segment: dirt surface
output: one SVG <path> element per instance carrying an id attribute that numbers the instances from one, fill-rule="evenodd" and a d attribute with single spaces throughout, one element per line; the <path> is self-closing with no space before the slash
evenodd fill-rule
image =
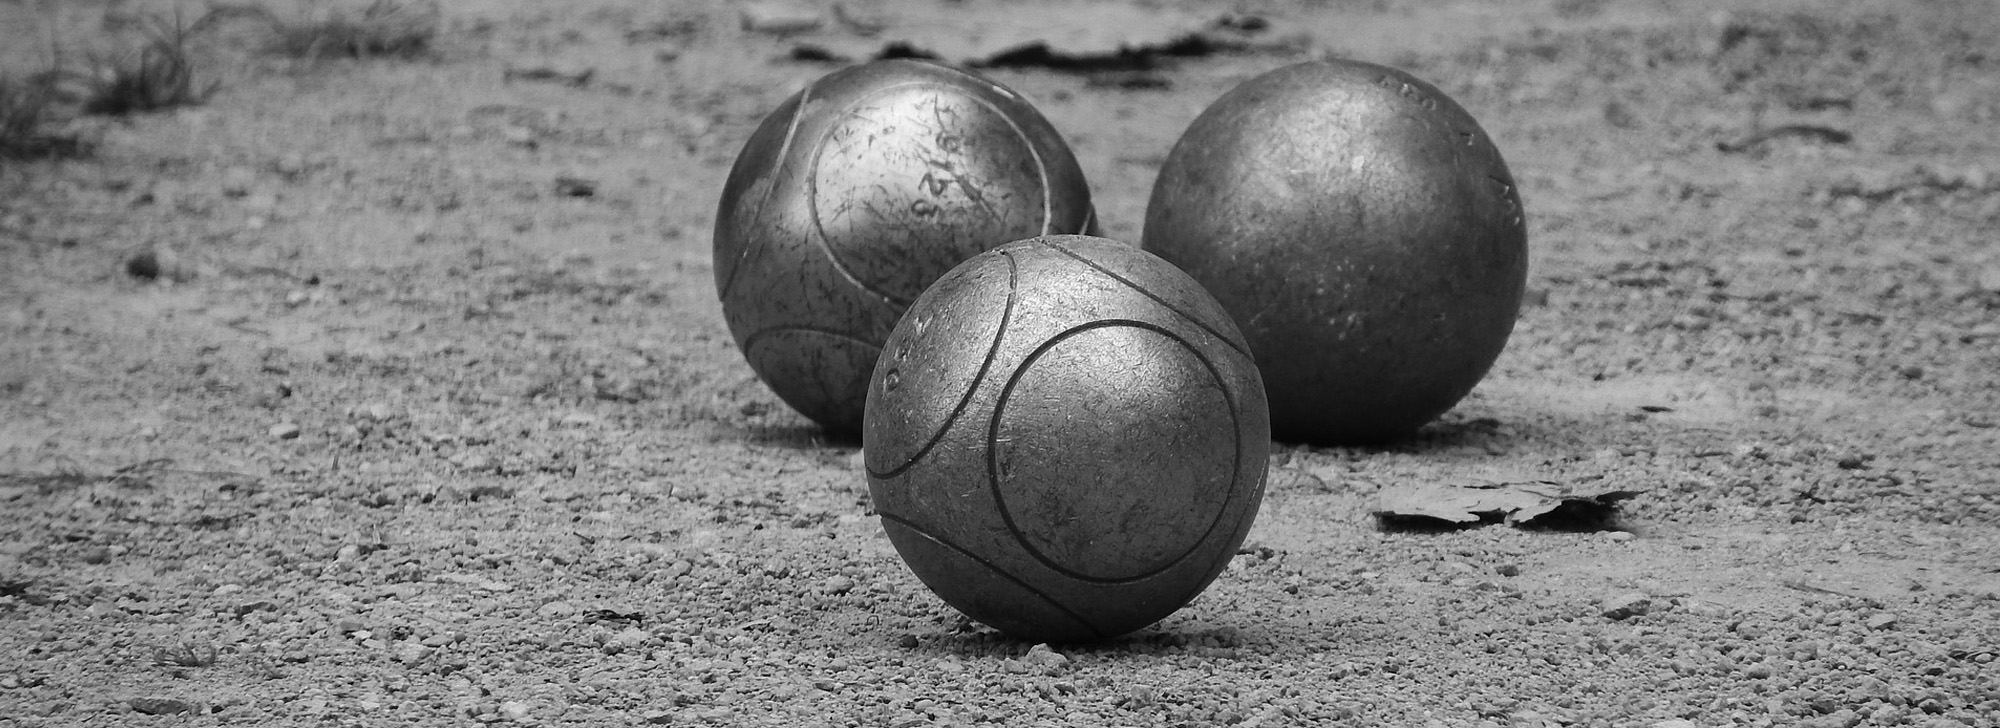
<path id="1" fill-rule="evenodd" d="M 0 175 L 0 725 L 967 725 L 2000 725 L 2000 697 L 2000 55 L 2000 18 L 1982 1 L 1781 6 L 1635 0 L 1148 3 L 850 0 L 796 36 L 743 27 L 738 7 L 720 2 L 522 2 L 449 3 L 435 59 L 300 62 L 255 53 L 251 29 L 223 25 L 202 49 L 224 89 L 204 107 L 75 125 L 100 141 L 95 158 L 10 163 Z M 1269 494 L 1245 550 L 1206 594 L 1162 623 L 1110 644 L 1037 648 L 962 620 L 906 571 L 871 515 L 855 442 L 827 442 L 758 383 L 731 344 L 715 300 L 709 246 L 719 185 L 739 146 L 770 107 L 837 64 L 792 58 L 864 57 L 899 39 L 954 60 L 985 58 L 1027 33 L 1085 56 L 1233 14 L 1223 53 L 988 72 L 1035 101 L 1072 143 L 1092 183 L 1106 235 L 1134 242 L 1157 165 L 1182 128 L 1232 84 L 1279 65 L 1334 53 L 1398 66 L 1433 82 L 1470 110 L 1498 142 L 1522 188 L 1531 228 L 1530 302 L 1500 363 L 1467 401 L 1412 439 L 1376 450 L 1273 445 Z M 1643 490 L 1606 529 L 1385 529 L 1370 514 L 1379 490 L 1495 475 Z M 41 37 L 100 38 L 152 4 L 0 3 L 6 63 L 32 70 Z M 151 252 L 158 275 L 132 276 L 127 263 Z"/>

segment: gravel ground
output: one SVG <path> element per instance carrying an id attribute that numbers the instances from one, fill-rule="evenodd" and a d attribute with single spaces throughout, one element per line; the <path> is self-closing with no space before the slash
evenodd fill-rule
<path id="1" fill-rule="evenodd" d="M 717 1 L 550 4 L 493 0 L 449 4 L 433 59 L 297 62 L 252 52 L 247 27 L 225 24 L 200 50 L 224 88 L 207 106 L 74 126 L 101 141 L 94 158 L 0 164 L 0 582 L 0 725 L 945 725 L 2000 726 L 2000 185 L 2000 20 L 1982 0 L 1773 4 L 1632 0 L 1157 3 L 862 0 L 818 7 L 821 28 L 789 36 L 741 23 L 744 7 Z M 1024 645 L 963 619 L 926 591 L 899 561 L 870 511 L 857 443 L 826 440 L 755 381 L 723 328 L 708 256 L 716 195 L 739 146 L 771 106 L 836 65 L 795 56 L 863 53 L 905 37 L 958 59 L 1034 31 L 1067 48 L 1159 39 L 1177 17 L 1216 20 L 1223 9 L 1270 24 L 1244 48 L 1137 71 L 998 69 L 992 75 L 1035 101 L 1077 148 L 1109 236 L 1135 241 L 1153 176 L 1173 139 L 1211 99 L 1252 74 L 1326 53 L 1390 64 L 1431 80 L 1474 113 L 1507 155 L 1530 213 L 1530 302 L 1503 358 L 1472 397 L 1412 439 L 1375 449 L 1273 445 L 1269 493 L 1250 541 L 1208 592 L 1163 623 L 1104 645 Z M 1384 527 L 1370 513 L 1380 490 L 1502 474 L 1641 490 L 1608 524 L 1570 529 Z M 5 32 L 105 34 L 142 3 L 0 4 Z M 31 69 L 37 44 L 6 44 L 0 62 Z"/>

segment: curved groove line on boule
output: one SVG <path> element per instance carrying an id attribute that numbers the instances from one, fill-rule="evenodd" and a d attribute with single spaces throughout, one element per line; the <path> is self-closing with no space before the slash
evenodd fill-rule
<path id="1" fill-rule="evenodd" d="M 880 298 L 895 308 L 906 308 L 911 302 L 891 295 L 860 279 L 833 248 L 827 235 L 819 208 L 819 197 L 817 185 L 824 148 L 831 134 L 822 135 L 812 152 L 812 158 L 805 177 L 806 191 L 805 198 L 814 233 L 813 240 L 836 271 L 857 288 Z M 867 101 L 905 87 L 925 85 L 926 81 L 911 81 L 883 87 L 849 105 L 843 116 L 862 116 L 852 109 Z"/>
<path id="2" fill-rule="evenodd" d="M 911 521 L 886 512 L 878 511 L 877 515 L 885 520 L 894 522 L 974 561 L 1040 599 L 1071 618 L 1101 639 L 1108 639 L 1111 635 L 1107 634 L 1094 623 L 1015 575 L 999 567 L 988 559 L 934 534 Z"/>
<path id="3" fill-rule="evenodd" d="M 820 334 L 845 339 L 865 346 L 880 352 L 881 345 L 863 339 L 850 332 L 846 332 L 814 326 L 792 325 L 769 327 L 755 331 L 744 338 L 740 348 L 747 351 L 760 339 L 772 334 L 787 332 L 803 332 Z"/>
<path id="4" fill-rule="evenodd" d="M 1136 283 L 1073 251 L 1058 243 L 1045 241 L 1042 244 L 1078 261 L 1146 296 L 1165 308 L 1186 319 L 1213 336 L 1254 363 L 1254 356 L 1243 346 L 1197 317 L 1192 315 Z"/>
<path id="5" fill-rule="evenodd" d="M 823 137 L 814 151 L 811 166 L 806 176 L 807 191 L 806 198 L 815 235 L 814 241 L 839 273 L 857 288 L 879 297 L 897 309 L 906 309 L 915 300 L 894 295 L 873 284 L 864 281 L 852 271 L 832 245 L 819 211 L 819 199 L 817 184 L 820 163 L 823 158 L 820 152 L 827 140 Z M 1016 137 L 1035 159 L 1042 181 L 1044 204 L 1044 231 L 1048 227 L 1052 204 L 1045 173 L 1041 168 L 1041 161 L 1032 141 L 1007 114 L 988 100 L 974 96 L 966 96 L 968 100 L 980 105 L 1006 122 L 1015 133 Z M 891 92 L 915 86 L 938 86 L 937 81 L 921 80 L 900 83 L 878 89 L 849 107 L 851 109 L 865 101 L 883 96 Z M 847 111 L 846 116 L 861 116 L 853 111 Z M 1004 240 L 989 244 L 994 245 L 1012 241 Z"/>
<path id="6" fill-rule="evenodd" d="M 1043 236 L 1050 234 L 1055 222 L 1053 218 L 1053 191 L 1046 165 L 1033 139 L 1015 122 L 1011 116 L 988 104 L 1001 118 L 1022 142 L 1035 166 L 1037 182 L 1041 189 L 1042 207 L 1043 215 L 1038 235 Z"/>
<path id="7" fill-rule="evenodd" d="M 994 339 L 970 385 L 950 414 L 925 443 L 903 463 L 889 470 L 880 472 L 864 467 L 869 476 L 880 478 L 894 477 L 906 471 L 925 455 L 931 451 L 961 416 L 975 393 L 983 384 L 1004 338 L 1017 302 L 1018 288 L 1018 270 L 1010 252 L 1002 251 L 999 256 L 1007 262 L 1009 271 L 1007 300 L 999 323 L 996 327 Z"/>
<path id="8" fill-rule="evenodd" d="M 1232 464 L 1228 489 L 1233 497 L 1240 477 L 1243 452 L 1240 420 L 1236 413 L 1236 402 L 1223 378 L 1212 362 L 1184 337 L 1157 324 L 1129 319 L 1101 319 L 1072 327 L 1048 338 L 1018 364 L 996 400 L 987 436 L 987 472 L 993 497 L 1000 506 L 998 510 L 1004 524 L 1028 553 L 1049 568 L 1072 578 L 1091 583 L 1109 585 L 1133 583 L 1151 578 L 1174 568 L 1203 545 L 1220 522 L 1225 509 L 1218 510 L 1199 538 L 1193 540 L 1191 546 L 1166 561 L 1166 565 L 1129 577 L 1108 578 L 1083 574 L 1055 562 L 1034 546 L 1014 521 L 1001 488 L 997 450 L 993 444 L 998 441 L 1001 418 L 1019 380 L 1037 359 L 1056 344 L 1075 335 L 1100 328 L 1127 327 L 1142 329 L 1164 336 L 1193 354 L 1204 366 L 1225 398 L 1232 423 L 1231 441 L 1236 452 L 1230 459 Z"/>
<path id="9" fill-rule="evenodd" d="M 813 91 L 819 82 L 815 81 L 799 91 L 799 103 L 793 114 L 776 158 L 779 170 L 783 169 L 808 104 L 811 100 Z M 735 263 L 731 266 L 729 276 L 717 298 L 727 299 L 749 256 L 757 247 L 761 247 L 761 237 L 755 245 L 745 245 L 737 254 Z M 758 202 L 756 210 L 750 219 L 759 220 L 778 186 L 775 180 L 764 191 Z"/>

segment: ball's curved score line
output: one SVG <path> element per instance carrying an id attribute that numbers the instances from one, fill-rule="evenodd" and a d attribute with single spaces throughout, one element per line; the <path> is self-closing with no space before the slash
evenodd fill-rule
<path id="1" fill-rule="evenodd" d="M 864 470 L 871 477 L 885 479 L 897 477 L 913 466 L 932 450 L 958 420 L 987 376 L 1001 346 L 1018 301 L 1018 267 L 1008 251 L 999 253 L 1008 263 L 1008 294 L 991 344 L 985 353 L 980 366 L 974 375 L 972 381 L 946 418 L 916 450 L 901 463 L 886 470 L 878 471 L 864 462 Z"/>
<path id="2" fill-rule="evenodd" d="M 1033 162 L 1035 182 L 1040 200 L 1041 218 L 1037 234 L 1047 235 L 1055 224 L 1054 197 L 1046 165 L 1028 133 L 1005 111 L 988 99 L 965 93 L 933 80 L 912 80 L 876 89 L 850 103 L 844 110 L 842 121 L 852 118 L 866 119 L 859 110 L 870 101 L 912 88 L 920 88 L 936 92 L 928 101 L 935 106 L 946 93 L 977 105 L 1004 124 L 1013 134 L 1013 142 L 1019 146 L 1013 152 L 1022 153 Z M 860 289 L 876 295 L 894 307 L 907 309 L 917 295 L 903 295 L 887 290 L 883 281 L 869 281 L 854 271 L 845 254 L 835 247 L 833 235 L 828 232 L 821 208 L 821 165 L 826 162 L 830 145 L 842 127 L 837 123 L 829 125 L 814 143 L 813 149 L 807 153 L 810 164 L 804 175 L 806 191 L 804 198 L 815 234 L 812 239 L 846 280 Z M 948 68 L 983 84 L 986 89 L 996 91 L 1002 88 L 987 80 Z M 961 176 L 953 179 L 962 189 L 967 186 Z M 930 166 L 937 166 L 937 160 L 927 160 Z M 988 214 L 997 217 L 989 207 Z M 833 150 L 838 154 L 848 150 Z"/>
<path id="3" fill-rule="evenodd" d="M 819 82 L 816 80 L 801 90 L 797 98 L 776 158 L 783 167 L 783 160 L 788 158 L 799 127 L 803 121 L 803 112 L 811 98 L 811 93 Z M 759 239 L 756 243 L 744 245 L 734 258 L 724 284 L 718 287 L 718 298 L 726 300 L 733 289 L 738 276 L 745 267 L 744 263 L 752 253 L 763 247 Z M 758 203 L 749 217 L 751 221 L 760 220 L 778 186 L 775 181 L 767 179 Z M 718 224 L 726 224 L 722 217 L 718 215 Z M 726 208 L 727 202 L 726 197 L 722 203 Z"/>
<path id="4" fill-rule="evenodd" d="M 1019 362 L 998 396 L 987 432 L 987 467 L 988 485 L 1003 522 L 1030 555 L 1052 570 L 1078 580 L 1101 584 L 1119 584 L 1143 581 L 1173 568 L 1201 547 L 1221 522 L 1225 511 L 1217 508 L 1200 532 L 1189 540 L 1185 548 L 1161 561 L 1160 565 L 1135 574 L 1111 577 L 1083 572 L 1053 558 L 1035 545 L 1036 540 L 1023 530 L 1016 520 L 1004 487 L 1000 451 L 994 444 L 1001 441 L 1002 422 L 1017 386 L 1044 354 L 1079 334 L 1100 329 L 1123 327 L 1142 330 L 1163 336 L 1177 345 L 1202 365 L 1212 385 L 1224 398 L 1230 426 L 1232 454 L 1229 482 L 1219 499 L 1226 502 L 1232 499 L 1240 486 L 1244 452 L 1241 439 L 1242 425 L 1238 412 L 1238 397 L 1214 362 L 1183 336 L 1157 324 L 1131 319 L 1102 319 L 1074 326 L 1048 338 Z M 1058 245 L 1048 245 L 1081 261 L 1086 260 Z M 1160 301 L 1163 306 L 1192 321 L 1192 317 Z"/>

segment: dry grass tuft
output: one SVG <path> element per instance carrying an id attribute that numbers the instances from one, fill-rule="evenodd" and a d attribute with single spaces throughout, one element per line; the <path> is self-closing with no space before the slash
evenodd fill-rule
<path id="1" fill-rule="evenodd" d="M 264 13 L 276 32 L 270 50 L 283 55 L 310 60 L 331 57 L 417 59 L 431 52 L 442 25 L 439 7 L 433 2 L 404 2 L 400 0 L 374 0 L 357 13 L 335 9 L 309 14 L 302 19 L 289 20 L 272 13 Z"/>
<path id="2" fill-rule="evenodd" d="M 177 11 L 171 22 L 155 17 L 146 31 L 146 41 L 141 48 L 111 59 L 95 59 L 87 77 L 81 110 L 88 114 L 120 115 L 202 104 L 219 88 L 219 81 L 199 82 L 188 46 L 193 30 Z"/>
<path id="3" fill-rule="evenodd" d="M 54 87 L 43 74 L 22 78 L 0 73 L 0 159 L 17 160 L 76 155 L 83 153 L 83 145 L 77 138 L 50 132 L 48 126 L 53 117 L 58 96 Z"/>

